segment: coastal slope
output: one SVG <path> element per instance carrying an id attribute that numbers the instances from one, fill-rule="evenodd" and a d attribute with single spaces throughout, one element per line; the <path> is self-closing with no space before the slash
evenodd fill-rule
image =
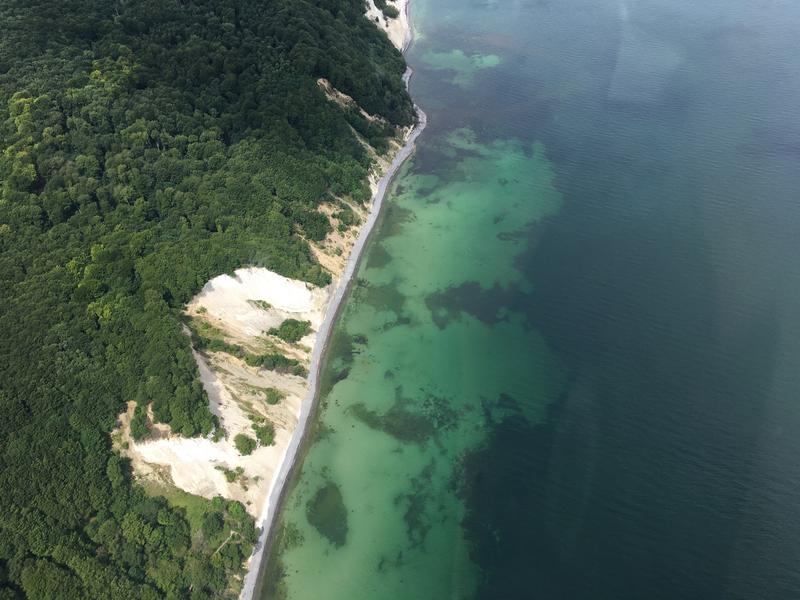
<path id="1" fill-rule="evenodd" d="M 322 5 L 281 0 L 268 6 L 252 0 L 200 0 L 184 3 L 109 3 L 96 0 L 43 1 L 36 4 L 13 2 L 0 5 L 2 72 L 0 82 L 0 366 L 1 447 L 0 494 L 0 596 L 150 598 L 193 594 L 218 598 L 238 595 L 244 561 L 256 541 L 255 519 L 263 505 L 270 464 L 278 464 L 303 397 L 315 321 L 306 315 L 282 316 L 261 333 L 246 334 L 195 298 L 222 273 L 241 280 L 240 268 L 253 267 L 323 291 L 335 279 L 336 265 L 323 266 L 314 253 L 338 259 L 368 216 L 373 156 L 387 157 L 414 121 L 414 109 L 403 83 L 404 61 L 387 36 L 365 17 L 361 0 L 332 0 Z M 320 78 L 359 108 L 334 103 L 319 86 Z M 254 297 L 252 309 L 269 314 L 268 301 Z"/>
<path id="2" fill-rule="evenodd" d="M 128 435 L 135 402 L 121 419 L 125 448 L 120 447 L 120 452 L 131 459 L 136 474 L 145 480 L 174 485 L 187 492 L 211 499 L 217 496 L 240 501 L 254 518 L 259 517 L 299 416 L 300 405 L 307 389 L 305 373 L 330 294 L 329 289 L 286 278 L 263 268 L 237 269 L 233 276 L 223 275 L 211 279 L 185 309 L 187 332 L 201 348 L 192 350 L 202 382 L 209 399 L 209 408 L 219 422 L 219 438 L 186 438 L 161 428 L 150 438 L 137 442 Z M 300 338 L 290 342 L 267 332 L 276 331 L 287 322 L 308 323 Z M 234 444 L 238 435 L 257 440 L 259 432 L 266 439 L 244 455 Z M 293 361 L 267 369 L 251 357 L 270 356 L 274 353 Z"/>
<path id="3" fill-rule="evenodd" d="M 315 398 L 318 364 L 332 321 L 379 210 L 390 179 L 409 154 L 422 121 L 416 128 L 402 129 L 383 154 L 377 152 L 359 135 L 360 141 L 369 152 L 373 165 L 368 177 L 372 198 L 364 207 L 340 197 L 336 203 L 321 204 L 318 211 L 331 222 L 331 231 L 321 240 L 310 245 L 315 258 L 333 275 L 332 283 L 323 287 L 281 276 L 265 268 L 251 267 L 213 278 L 187 305 L 184 314 L 188 332 L 196 346 L 193 353 L 212 413 L 217 417 L 221 434 L 216 438 L 185 438 L 151 425 L 155 438 L 137 442 L 130 437 L 130 424 L 136 407 L 132 402 L 120 419 L 118 451 L 131 459 L 135 474 L 143 481 L 157 482 L 211 499 L 218 496 L 241 502 L 262 529 L 241 596 L 250 598 L 282 490 L 307 426 Z M 410 37 L 406 3 L 398 2 L 403 8 L 402 18 L 384 19 L 377 23 L 397 47 L 402 49 Z M 356 110 L 369 122 L 381 122 L 383 118 L 368 113 L 349 96 L 336 89 L 327 79 L 317 81 L 331 103 Z M 309 324 L 301 338 L 290 343 L 273 334 L 282 324 L 289 321 Z M 237 436 L 251 437 L 264 426 L 270 429 L 269 443 L 259 443 L 245 455 L 236 445 Z M 267 368 L 248 358 L 272 352 L 297 363 L 291 367 Z M 341 211 L 342 205 L 351 215 L 345 221 Z M 207 343 L 210 335 L 216 344 Z"/>

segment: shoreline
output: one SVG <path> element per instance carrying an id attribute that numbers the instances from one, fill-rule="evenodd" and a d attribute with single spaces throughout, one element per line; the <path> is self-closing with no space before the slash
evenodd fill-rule
<path id="1" fill-rule="evenodd" d="M 276 518 L 285 496 L 286 483 L 295 471 L 300 450 L 306 440 L 313 415 L 318 405 L 318 385 L 323 357 L 327 348 L 331 332 L 361 260 L 363 253 L 381 213 L 385 197 L 394 178 L 408 158 L 413 154 L 416 140 L 427 124 L 427 117 L 420 107 L 414 104 L 417 120 L 410 130 L 403 144 L 378 182 L 372 201 L 372 205 L 366 221 L 359 232 L 355 243 L 349 255 L 340 279 L 325 311 L 325 315 L 312 351 L 308 380 L 308 390 L 302 402 L 299 417 L 278 473 L 273 479 L 257 524 L 261 530 L 253 552 L 247 563 L 246 572 L 240 594 L 240 600 L 252 600 L 258 585 L 264 558 L 271 546 Z M 405 0 L 403 10 L 408 25 L 399 51 L 405 54 L 413 41 L 414 35 L 410 11 L 410 0 Z M 407 67 L 403 80 L 408 91 L 413 69 Z"/>

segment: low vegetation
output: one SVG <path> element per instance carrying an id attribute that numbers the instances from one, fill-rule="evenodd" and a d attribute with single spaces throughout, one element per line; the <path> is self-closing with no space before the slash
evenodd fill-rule
<path id="1" fill-rule="evenodd" d="M 256 308 L 266 311 L 272 308 L 271 304 L 263 300 L 251 300 L 253 299 L 249 300 L 248 299 L 248 303 Z"/>
<path id="2" fill-rule="evenodd" d="M 229 469 L 222 466 L 218 466 L 217 469 L 223 472 L 227 481 L 230 483 L 237 482 L 241 485 L 246 488 L 246 484 L 248 479 L 245 475 L 244 469 L 240 466 L 238 466 L 234 469 Z"/>
<path id="3" fill-rule="evenodd" d="M 267 333 L 290 343 L 295 343 L 311 332 L 311 325 L 310 321 L 303 321 L 290 318 L 283 321 L 279 327 L 270 329 Z"/>
<path id="4" fill-rule="evenodd" d="M 387 18 L 392 19 L 399 17 L 399 12 L 397 8 L 389 4 L 388 4 L 387 0 L 375 0 L 375 5 Z"/>
<path id="5" fill-rule="evenodd" d="M 264 391 L 265 399 L 266 403 L 270 405 L 275 405 L 285 398 L 286 394 L 280 390 L 273 388 L 266 388 Z"/>
<path id="6" fill-rule="evenodd" d="M 252 428 L 260 444 L 264 446 L 270 446 L 275 444 L 275 429 L 273 424 L 261 416 L 252 416 L 251 419 L 253 421 Z"/>
<path id="7" fill-rule="evenodd" d="M 247 354 L 244 358 L 245 362 L 250 366 L 262 368 L 275 371 L 279 373 L 287 373 L 302 377 L 306 377 L 307 373 L 306 368 L 302 366 L 298 360 L 289 358 L 277 353 L 267 353 L 269 354 L 257 355 Z"/>
<path id="8" fill-rule="evenodd" d="M 257 448 L 257 441 L 243 433 L 239 433 L 234 438 L 234 444 L 238 452 L 242 455 L 246 456 L 251 454 Z"/>
<path id="9" fill-rule="evenodd" d="M 351 227 L 360 224 L 361 220 L 359 216 L 347 205 L 342 205 L 342 208 L 333 214 L 333 217 L 339 221 L 338 229 L 340 232 L 344 232 Z"/>
<path id="10" fill-rule="evenodd" d="M 191 333 L 192 342 L 195 348 L 200 351 L 223 352 L 245 361 L 247 365 L 275 371 L 281 373 L 287 373 L 304 377 L 307 373 L 306 369 L 295 359 L 289 358 L 277 352 L 268 352 L 264 354 L 253 354 L 240 345 L 229 342 L 224 339 L 222 332 L 200 319 L 187 319 L 186 323 Z"/>
<path id="11" fill-rule="evenodd" d="M 130 432 L 134 441 L 141 441 L 150 436 L 149 420 L 147 414 L 147 410 L 145 406 L 141 404 L 137 404 L 132 418 L 130 424 Z"/>

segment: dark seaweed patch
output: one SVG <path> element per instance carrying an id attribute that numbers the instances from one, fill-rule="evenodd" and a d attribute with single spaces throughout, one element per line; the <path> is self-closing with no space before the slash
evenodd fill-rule
<path id="1" fill-rule="evenodd" d="M 372 285 L 359 289 L 359 297 L 378 310 L 390 310 L 398 314 L 402 312 L 405 304 L 406 298 L 398 289 L 395 281 L 385 285 Z"/>
<path id="2" fill-rule="evenodd" d="M 384 332 L 391 330 L 395 327 L 402 326 L 407 326 L 412 324 L 411 318 L 407 316 L 398 316 L 395 320 L 386 322 L 381 326 L 380 330 Z"/>
<path id="3" fill-rule="evenodd" d="M 421 443 L 425 441 L 435 433 L 433 423 L 426 416 L 414 413 L 401 405 L 395 404 L 386 413 L 382 415 L 368 408 L 362 403 L 356 403 L 349 409 L 354 416 L 372 429 L 382 431 L 403 442 L 410 442 Z"/>
<path id="4" fill-rule="evenodd" d="M 391 254 L 379 243 L 372 244 L 372 245 L 368 254 L 366 264 L 367 268 L 381 268 L 387 265 L 392 259 Z"/>
<path id="5" fill-rule="evenodd" d="M 262 598 L 268 598 L 272 600 L 284 600 L 289 597 L 285 578 L 286 572 L 285 565 L 281 558 L 285 552 L 302 545 L 305 541 L 302 534 L 295 524 L 288 522 L 279 527 L 273 545 L 274 551 L 267 552 L 267 561 L 263 577 Z"/>
<path id="6" fill-rule="evenodd" d="M 485 289 L 477 282 L 472 281 L 449 287 L 443 291 L 436 292 L 427 296 L 425 301 L 435 324 L 442 329 L 459 317 L 462 312 L 472 315 L 484 323 L 491 325 L 495 324 L 506 319 L 506 311 L 524 312 L 525 307 L 521 305 L 525 297 L 512 285 L 505 288 L 496 284 L 491 288 Z"/>
<path id="7" fill-rule="evenodd" d="M 390 558 L 385 555 L 381 555 L 376 567 L 376 571 L 380 573 L 385 572 L 389 568 L 400 568 L 404 563 L 404 555 L 402 550 L 398 550 L 392 558 Z"/>
<path id="8" fill-rule="evenodd" d="M 384 239 L 401 233 L 405 224 L 414 221 L 416 217 L 412 211 L 396 204 L 389 204 L 385 211 L 384 221 L 381 227 L 381 235 Z"/>
<path id="9" fill-rule="evenodd" d="M 411 493 L 400 496 L 395 503 L 406 501 L 407 505 L 404 515 L 407 535 L 413 547 L 423 544 L 428 532 L 431 528 L 431 516 L 426 517 L 426 506 L 431 498 L 430 489 L 435 463 L 432 459 L 426 466 L 419 475 L 411 480 L 412 488 Z"/>
<path id="10" fill-rule="evenodd" d="M 325 398 L 330 392 L 334 385 L 348 376 L 356 352 L 354 345 L 353 337 L 348 333 L 345 327 L 340 325 L 333 329 L 328 344 L 328 359 L 320 377 L 320 397 Z"/>
<path id="11" fill-rule="evenodd" d="M 280 552 L 282 553 L 302 546 L 305 540 L 303 535 L 297 525 L 291 522 L 287 522 L 283 527 L 281 541 Z"/>
<path id="12" fill-rule="evenodd" d="M 339 487 L 334 482 L 329 482 L 318 490 L 306 506 L 306 514 L 308 521 L 315 529 L 335 546 L 339 547 L 345 544 L 348 530 L 347 513 Z"/>
<path id="13" fill-rule="evenodd" d="M 311 435 L 312 437 L 313 443 L 319 442 L 329 437 L 334 433 L 335 433 L 335 429 L 329 425 L 326 425 L 321 419 L 317 419 L 312 426 L 312 431 Z"/>
<path id="14" fill-rule="evenodd" d="M 397 387 L 395 391 L 395 400 L 391 407 L 385 413 L 381 414 L 369 408 L 363 402 L 355 403 L 348 409 L 352 415 L 369 427 L 383 432 L 403 442 L 423 443 L 440 431 L 452 429 L 455 425 L 458 415 L 445 398 L 432 395 L 427 395 L 419 405 L 411 399 L 403 396 L 401 387 Z"/>

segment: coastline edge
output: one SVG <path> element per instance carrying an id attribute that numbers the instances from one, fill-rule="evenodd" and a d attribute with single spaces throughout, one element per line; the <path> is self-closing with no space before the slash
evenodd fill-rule
<path id="1" fill-rule="evenodd" d="M 279 471 L 269 491 L 261 517 L 259 538 L 248 561 L 239 600 L 252 600 L 258 587 L 262 564 L 271 544 L 276 519 L 284 498 L 287 482 L 297 466 L 298 453 L 307 437 L 312 416 L 318 403 L 318 383 L 323 355 L 328 345 L 331 331 L 342 305 L 342 301 L 350 287 L 364 250 L 380 215 L 385 197 L 394 178 L 408 158 L 413 154 L 416 140 L 427 124 L 427 116 L 419 106 L 414 104 L 417 122 L 412 128 L 405 142 L 380 180 L 373 198 L 372 206 L 366 222 L 360 231 L 346 263 L 345 268 L 328 305 L 311 357 L 307 392 L 302 404 L 299 418 Z M 414 40 L 414 32 L 410 10 L 410 0 L 406 0 L 405 9 L 408 26 L 401 50 L 404 55 Z M 402 79 L 408 91 L 413 70 L 408 66 Z"/>

